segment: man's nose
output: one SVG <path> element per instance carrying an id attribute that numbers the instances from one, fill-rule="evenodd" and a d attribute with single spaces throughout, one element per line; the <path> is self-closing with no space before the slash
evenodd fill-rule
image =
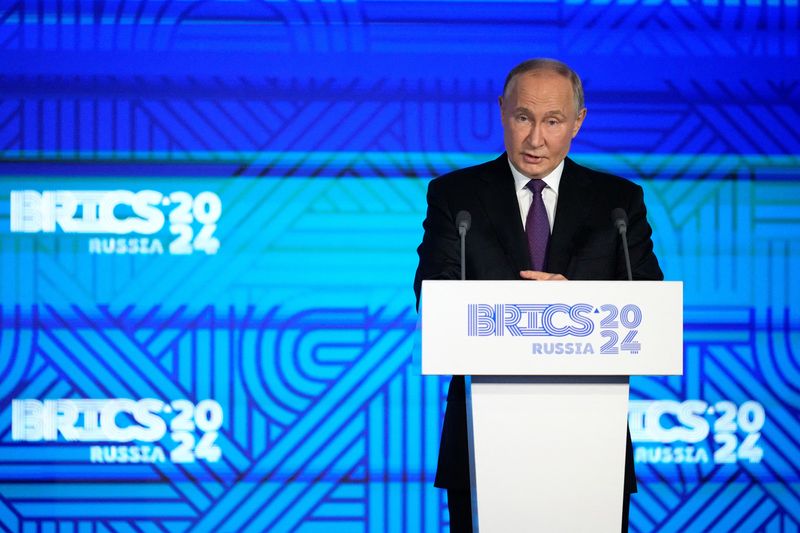
<path id="1" fill-rule="evenodd" d="M 542 127 L 537 123 L 532 123 L 527 140 L 531 146 L 536 147 L 543 145 Z"/>

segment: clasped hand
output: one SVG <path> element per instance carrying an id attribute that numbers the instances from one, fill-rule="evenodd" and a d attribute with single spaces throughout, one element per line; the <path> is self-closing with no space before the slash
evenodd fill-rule
<path id="1" fill-rule="evenodd" d="M 524 270 L 519 272 L 522 279 L 531 280 L 554 281 L 563 281 L 568 280 L 563 275 L 555 273 L 551 273 L 539 271 L 529 270 Z"/>

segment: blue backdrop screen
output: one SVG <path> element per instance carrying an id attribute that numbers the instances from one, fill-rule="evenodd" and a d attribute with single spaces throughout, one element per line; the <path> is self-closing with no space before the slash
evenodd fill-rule
<path id="1" fill-rule="evenodd" d="M 658 257 L 668 279 L 685 281 L 684 377 L 633 379 L 630 414 L 639 486 L 631 511 L 632 531 L 737 530 L 796 531 L 800 528 L 800 215 L 800 17 L 797 0 L 612 2 L 250 1 L 147 2 L 25 1 L 0 4 L 0 531 L 437 531 L 448 528 L 445 495 L 432 487 L 447 379 L 421 377 L 412 361 L 416 320 L 412 283 L 429 178 L 493 158 L 503 150 L 497 98 L 507 71 L 522 59 L 544 55 L 565 60 L 584 77 L 589 115 L 571 150 L 577 162 L 633 179 L 643 186 Z"/>

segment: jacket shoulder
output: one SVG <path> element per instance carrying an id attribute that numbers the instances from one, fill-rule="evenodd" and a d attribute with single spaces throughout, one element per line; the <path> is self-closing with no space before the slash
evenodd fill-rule
<path id="1" fill-rule="evenodd" d="M 455 170 L 441 175 L 432 179 L 429 184 L 429 188 L 437 190 L 448 190 L 454 187 L 462 188 L 468 182 L 486 176 L 490 176 L 499 170 L 500 158 L 476 165 Z"/>
<path id="2" fill-rule="evenodd" d="M 642 189 L 639 185 L 628 179 L 617 175 L 602 171 L 592 169 L 576 163 L 568 158 L 569 165 L 568 169 L 570 173 L 583 179 L 590 185 L 594 187 L 611 191 L 618 191 L 622 193 L 628 192 L 632 193 Z"/>

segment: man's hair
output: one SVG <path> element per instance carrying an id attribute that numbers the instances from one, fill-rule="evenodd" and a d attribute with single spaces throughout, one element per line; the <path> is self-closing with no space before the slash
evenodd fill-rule
<path id="1" fill-rule="evenodd" d="M 534 58 L 522 62 L 515 66 L 508 74 L 505 81 L 503 89 L 503 97 L 506 98 L 506 93 L 510 84 L 517 76 L 531 72 L 544 70 L 554 72 L 568 79 L 572 86 L 576 111 L 576 113 L 580 112 L 585 106 L 583 89 L 581 80 L 577 73 L 566 64 L 558 60 L 547 58 Z"/>

